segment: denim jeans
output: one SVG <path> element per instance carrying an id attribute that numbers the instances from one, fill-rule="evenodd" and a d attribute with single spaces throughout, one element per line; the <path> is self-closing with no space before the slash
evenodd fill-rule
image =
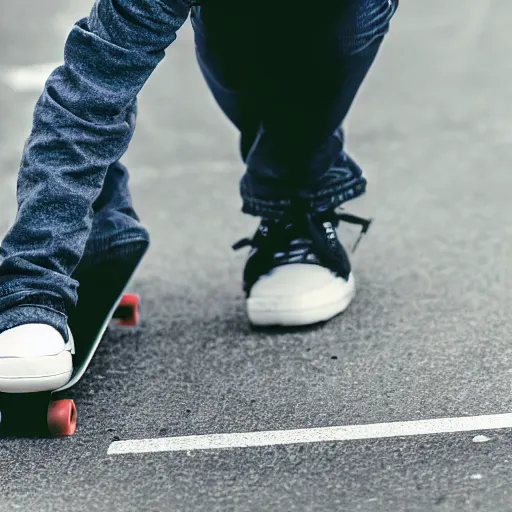
<path id="1" fill-rule="evenodd" d="M 364 193 L 366 182 L 359 167 L 343 150 L 343 134 L 340 127 L 388 29 L 399 0 L 326 0 L 298 10 L 290 0 L 270 1 L 203 0 L 199 8 L 190 0 L 96 0 L 89 16 L 77 22 L 66 41 L 64 65 L 52 72 L 36 105 L 32 130 L 24 149 L 18 180 L 18 213 L 14 224 L 0 246 L 0 332 L 25 323 L 51 324 L 67 337 L 66 324 L 68 312 L 76 305 L 79 282 L 72 277 L 78 265 L 114 256 L 122 260 L 124 247 L 150 239 L 134 211 L 128 189 L 127 171 L 119 161 L 131 141 L 135 125 L 137 95 L 176 37 L 176 33 L 192 11 L 198 61 L 218 104 L 241 131 L 241 151 L 247 170 L 240 183 L 244 212 L 259 216 L 279 216 L 295 201 L 314 211 L 326 210 Z"/>

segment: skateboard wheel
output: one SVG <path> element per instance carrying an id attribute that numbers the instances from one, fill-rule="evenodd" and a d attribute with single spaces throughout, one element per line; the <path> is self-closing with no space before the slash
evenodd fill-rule
<path id="1" fill-rule="evenodd" d="M 114 316 L 118 321 L 120 326 L 138 326 L 140 319 L 140 297 L 136 294 L 125 294 L 122 298 L 120 303 Z"/>
<path id="2" fill-rule="evenodd" d="M 63 399 L 49 403 L 47 418 L 48 428 L 51 434 L 55 436 L 70 436 L 75 433 L 77 424 L 77 413 L 74 401 L 70 399 Z"/>

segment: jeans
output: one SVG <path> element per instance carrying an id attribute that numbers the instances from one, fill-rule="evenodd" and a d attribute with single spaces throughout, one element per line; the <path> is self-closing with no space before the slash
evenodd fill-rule
<path id="1" fill-rule="evenodd" d="M 137 95 L 176 37 L 176 33 L 192 11 L 199 65 L 216 100 L 241 133 L 241 153 L 247 168 L 240 185 L 244 212 L 257 216 L 278 217 L 294 202 L 301 202 L 307 210 L 320 211 L 334 207 L 365 192 L 366 182 L 359 167 L 343 150 L 342 123 L 386 33 L 399 0 L 325 0 L 307 10 L 290 0 L 241 2 L 233 0 L 203 0 L 201 6 L 193 6 L 191 0 L 96 0 L 89 16 L 77 22 L 66 40 L 64 65 L 52 72 L 36 105 L 32 131 L 26 143 L 18 177 L 18 215 L 0 247 L 0 332 L 25 323 L 46 323 L 56 328 L 67 338 L 66 317 L 76 304 L 79 283 L 72 277 L 78 265 L 114 256 L 123 259 L 123 247 L 150 240 L 134 211 L 128 189 L 127 171 L 119 161 L 131 141 L 135 125 Z"/>

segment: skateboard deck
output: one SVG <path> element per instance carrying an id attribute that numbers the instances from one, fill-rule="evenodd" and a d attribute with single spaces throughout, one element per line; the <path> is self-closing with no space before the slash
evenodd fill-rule
<path id="1" fill-rule="evenodd" d="M 138 242 L 123 247 L 123 255 L 114 255 L 98 261 L 83 262 L 77 268 L 73 276 L 79 283 L 77 307 L 69 314 L 68 323 L 74 340 L 73 371 L 70 381 L 60 388 L 50 392 L 17 394 L 0 394 L 1 430 L 11 433 L 49 434 L 58 436 L 73 435 L 76 429 L 77 419 L 77 411 L 74 401 L 67 395 L 85 374 L 112 320 L 123 326 L 136 326 L 139 321 L 139 296 L 125 292 L 147 249 L 147 242 Z"/>

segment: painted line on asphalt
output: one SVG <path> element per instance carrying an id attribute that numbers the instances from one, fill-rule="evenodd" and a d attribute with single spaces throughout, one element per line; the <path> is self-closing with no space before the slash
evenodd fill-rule
<path id="1" fill-rule="evenodd" d="M 50 75 L 56 68 L 62 64 L 58 62 L 52 62 L 48 63 L 44 63 L 26 66 L 22 66 L 2 69 L 0 76 L 0 81 L 2 82 L 13 90 L 17 92 L 42 91 L 47 80 Z"/>
<path id="2" fill-rule="evenodd" d="M 200 435 L 119 441 L 115 441 L 109 446 L 108 455 L 115 455 L 142 453 L 171 452 L 204 450 L 213 450 L 256 447 L 325 442 L 338 442 L 356 440 L 366 440 L 463 432 L 483 431 L 501 429 L 512 429 L 512 414 L 497 414 L 480 416 L 444 418 L 399 422 L 301 429 L 222 434 Z"/>

